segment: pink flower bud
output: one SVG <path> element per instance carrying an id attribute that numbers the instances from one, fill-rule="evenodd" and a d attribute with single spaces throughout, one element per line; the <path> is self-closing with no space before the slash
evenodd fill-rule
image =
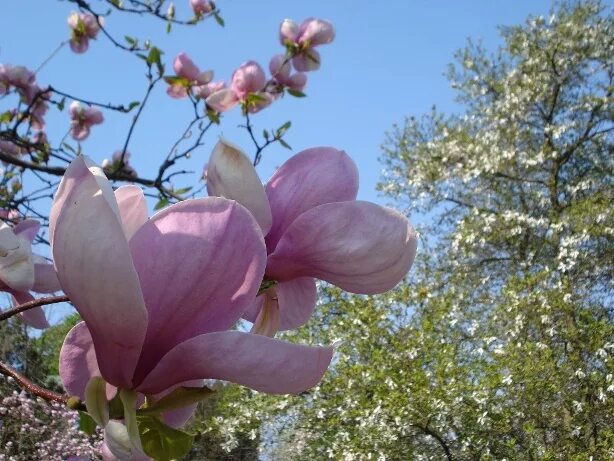
<path id="1" fill-rule="evenodd" d="M 335 37 L 335 31 L 333 26 L 330 22 L 320 19 L 310 18 L 303 22 L 300 27 L 300 31 L 298 41 L 301 44 L 308 43 L 310 47 L 331 43 Z"/>
<path id="2" fill-rule="evenodd" d="M 84 53 L 89 47 L 89 40 L 96 38 L 100 28 L 98 20 L 94 15 L 87 13 L 72 12 L 69 16 L 67 20 L 68 25 L 71 30 L 71 37 L 69 43 L 73 52 L 78 53 Z"/>
<path id="3" fill-rule="evenodd" d="M 175 72 L 178 77 L 184 78 L 191 81 L 196 79 L 200 72 L 198 68 L 189 57 L 186 53 L 180 53 L 175 59 L 173 66 Z"/>
<path id="4" fill-rule="evenodd" d="M 245 100 L 249 93 L 256 93 L 262 90 L 265 85 L 266 81 L 265 73 L 259 64 L 254 61 L 248 61 L 243 64 L 233 73 L 231 81 L 231 88 L 240 100 Z"/>
<path id="5" fill-rule="evenodd" d="M 104 120 L 102 112 L 96 108 L 90 107 L 84 108 L 78 101 L 73 101 L 70 106 L 69 111 L 71 122 L 71 136 L 75 139 L 80 141 L 85 139 L 89 136 L 91 127 L 97 124 L 101 124 Z"/>
<path id="6" fill-rule="evenodd" d="M 281 44 L 285 46 L 288 42 L 292 43 L 296 43 L 299 33 L 299 27 L 297 23 L 290 19 L 283 19 L 285 20 L 281 23 L 279 36 Z"/>
<path id="7" fill-rule="evenodd" d="M 200 16 L 200 15 L 210 13 L 214 9 L 213 5 L 210 1 L 206 0 L 190 0 L 190 4 L 193 10 L 195 15 Z"/>

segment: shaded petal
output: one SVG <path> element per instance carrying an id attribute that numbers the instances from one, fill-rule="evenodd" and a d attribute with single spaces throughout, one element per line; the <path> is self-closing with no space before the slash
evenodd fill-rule
<path id="1" fill-rule="evenodd" d="M 318 147 L 305 150 L 292 157 L 287 161 L 276 171 L 267 184 L 266 189 L 273 217 L 273 225 L 266 239 L 267 247 L 271 253 L 282 235 L 291 223 L 302 213 L 312 208 L 326 203 L 346 201 L 355 199 L 358 191 L 358 171 L 352 159 L 343 151 L 328 147 Z"/>
<path id="2" fill-rule="evenodd" d="M 141 359 L 135 379 L 139 381 L 148 373 L 161 357 L 173 347 L 188 338 L 208 332 L 228 329 L 238 320 L 258 291 L 266 263 L 266 252 L 261 231 L 251 214 L 243 207 L 235 202 L 223 198 L 212 197 L 184 201 L 167 208 L 155 215 L 139 229 L 130 242 L 130 247 L 143 291 L 150 321 Z"/>
<path id="3" fill-rule="evenodd" d="M 62 289 L 55 270 L 52 264 L 48 263 L 41 256 L 33 254 L 34 262 L 34 266 L 35 280 L 31 290 L 39 293 L 52 293 L 63 290 Z M 42 260 L 43 262 L 38 262 Z"/>
<path id="4" fill-rule="evenodd" d="M 19 314 L 22 321 L 30 327 L 38 329 L 45 329 L 50 327 L 42 307 L 38 307 L 22 312 Z M 12 291 L 14 305 L 19 305 L 31 301 L 35 299 L 30 293 L 19 291 Z"/>
<path id="5" fill-rule="evenodd" d="M 148 219 L 148 213 L 147 206 L 143 192 L 140 187 L 133 185 L 128 185 L 118 188 L 115 192 L 115 197 L 117 201 L 123 229 L 127 240 L 129 240 L 134 234 Z"/>
<path id="6" fill-rule="evenodd" d="M 135 367 L 139 357 L 147 326 L 147 315 L 137 273 L 132 262 L 128 245 L 121 225 L 116 202 L 109 184 L 97 168 L 88 168 L 84 159 L 78 156 L 69 166 L 57 192 L 51 212 L 50 225 L 52 253 L 58 277 L 63 288 L 87 324 L 92 336 L 101 372 L 106 381 L 118 387 L 130 388 Z"/>
<path id="7" fill-rule="evenodd" d="M 269 338 L 264 336 L 232 331 L 211 333 L 198 336 L 180 344 L 165 355 L 139 387 L 139 391 L 146 393 L 155 393 L 183 381 L 200 378 L 222 379 L 240 384 L 262 392 L 278 394 L 299 393 L 311 388 L 320 381 L 332 358 L 333 347 L 313 347 L 294 344 Z"/>
<path id="8" fill-rule="evenodd" d="M 305 72 L 319 70 L 321 61 L 320 55 L 318 51 L 312 48 L 309 48 L 304 50 L 299 54 L 292 58 L 292 63 L 296 71 L 301 72 Z"/>
<path id="9" fill-rule="evenodd" d="M 60 352 L 59 368 L 60 378 L 69 395 L 73 395 L 78 396 L 81 400 L 85 400 L 85 389 L 87 384 L 92 377 L 101 376 L 90 332 L 84 322 L 80 322 L 71 329 L 65 339 Z"/>
<path id="10" fill-rule="evenodd" d="M 239 101 L 239 99 L 236 94 L 234 90 L 226 88 L 228 89 L 222 89 L 213 93 L 206 98 L 207 105 L 220 112 L 223 112 L 229 110 L 235 106 Z"/>
<path id="11" fill-rule="evenodd" d="M 272 288 L 274 290 L 280 313 L 280 321 L 279 330 L 288 330 L 297 328 L 307 323 L 313 312 L 317 301 L 317 291 L 315 280 L 310 277 L 300 277 L 289 281 L 280 282 Z M 263 304 L 264 295 L 259 295 L 254 302 L 246 311 L 242 317 L 254 324 Z"/>
<path id="12" fill-rule="evenodd" d="M 31 219 L 26 219 L 16 224 L 13 228 L 13 232 L 17 235 L 21 235 L 23 236 L 32 243 L 36 236 L 40 228 L 40 224 L 38 221 Z"/>
<path id="13" fill-rule="evenodd" d="M 272 221 L 271 211 L 265 190 L 251 161 L 238 147 L 221 138 L 216 145 L 211 155 L 207 170 L 207 189 L 210 196 L 221 196 L 236 201 L 248 209 L 256 219 L 265 236 L 271 227 Z"/>
<path id="14" fill-rule="evenodd" d="M 417 244 L 417 236 L 408 220 L 396 211 L 363 201 L 352 201 L 326 204 L 312 209 L 299 216 L 286 231 L 279 242 L 274 253 L 270 255 L 267 267 L 267 276 L 280 281 L 290 280 L 302 276 L 312 276 L 332 283 L 347 291 L 365 294 L 381 293 L 393 288 L 407 273 L 414 260 Z"/>

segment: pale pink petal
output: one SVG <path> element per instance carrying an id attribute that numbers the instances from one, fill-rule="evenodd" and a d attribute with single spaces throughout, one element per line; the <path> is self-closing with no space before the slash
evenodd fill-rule
<path id="1" fill-rule="evenodd" d="M 284 19 L 280 26 L 280 31 L 279 35 L 280 43 L 285 46 L 288 42 L 293 43 L 297 40 L 299 33 L 299 25 L 294 21 L 290 19 Z"/>
<path id="2" fill-rule="evenodd" d="M 310 46 L 316 46 L 331 43 L 335 37 L 335 30 L 333 25 L 329 21 L 311 18 L 306 20 L 301 24 L 299 33 L 298 42 L 302 44 L 306 43 Z"/>
<path id="3" fill-rule="evenodd" d="M 234 107 L 239 101 L 239 99 L 234 91 L 231 89 L 226 88 L 215 92 L 208 96 L 206 100 L 207 105 L 220 112 L 228 111 Z"/>
<path id="4" fill-rule="evenodd" d="M 192 81 L 196 79 L 200 72 L 198 68 L 189 57 L 186 53 L 181 53 L 174 59 L 173 67 L 175 72 L 178 77 L 186 79 Z"/>
<path id="5" fill-rule="evenodd" d="M 321 64 L 321 60 L 319 52 L 312 48 L 310 48 L 303 51 L 292 59 L 292 63 L 296 71 L 301 72 L 305 72 L 314 71 L 319 69 Z"/>
<path id="6" fill-rule="evenodd" d="M 358 189 L 358 171 L 352 159 L 343 151 L 328 147 L 319 147 L 305 150 L 292 157 L 277 170 L 267 184 L 266 191 L 270 204 L 273 217 L 273 225 L 266 238 L 267 248 L 272 251 L 288 226 L 302 213 L 314 207 L 325 203 L 351 200 L 355 199 Z"/>
<path id="7" fill-rule="evenodd" d="M 293 90 L 298 91 L 303 91 L 307 83 L 307 74 L 300 72 L 294 74 L 290 76 L 289 80 L 286 84 L 286 86 Z"/>
<path id="8" fill-rule="evenodd" d="M 126 239 L 129 241 L 136 231 L 147 221 L 148 217 L 147 203 L 146 203 L 143 191 L 140 187 L 133 185 L 127 185 L 119 188 L 115 191 L 115 195 L 117 202 Z"/>
<path id="9" fill-rule="evenodd" d="M 363 201 L 352 201 L 323 204 L 300 215 L 285 232 L 268 260 L 267 276 L 279 281 L 289 280 L 302 276 L 311 276 L 330 282 L 347 291 L 365 294 L 381 293 L 393 288 L 407 273 L 414 260 L 417 244 L 416 234 L 406 218 L 394 210 Z"/>
<path id="10" fill-rule="evenodd" d="M 22 312 L 19 314 L 23 322 L 29 326 L 38 329 L 47 329 L 50 325 L 47 320 L 42 307 L 37 307 Z M 11 291 L 13 297 L 14 305 L 19 305 L 31 301 L 35 299 L 29 292 Z"/>
<path id="11" fill-rule="evenodd" d="M 119 387 L 130 388 L 134 370 L 140 354 L 147 326 L 147 315 L 137 273 L 132 262 L 128 245 L 120 221 L 116 203 L 109 184 L 96 167 L 88 167 L 83 157 L 77 157 L 68 168 L 56 194 L 50 215 L 51 246 L 55 266 L 61 285 L 87 324 L 93 338 L 102 375 L 106 381 Z"/>
<path id="12" fill-rule="evenodd" d="M 26 219 L 16 224 L 13 228 L 13 232 L 17 235 L 21 235 L 27 238 L 31 242 L 34 240 L 40 228 L 40 223 L 33 219 Z"/>
<path id="13" fill-rule="evenodd" d="M 239 99 L 243 100 L 247 98 L 248 94 L 253 93 L 260 92 L 266 84 L 266 76 L 261 66 L 256 61 L 247 61 L 240 66 L 233 74 L 231 80 L 231 88 Z"/>
<path id="14" fill-rule="evenodd" d="M 89 46 L 89 40 L 86 36 L 78 37 L 75 36 L 70 39 L 69 44 L 72 51 L 78 54 L 84 53 L 88 50 Z"/>
<path id="15" fill-rule="evenodd" d="M 90 133 L 90 129 L 89 125 L 76 121 L 72 123 L 70 132 L 73 139 L 80 141 L 86 139 Z"/>
<path id="16" fill-rule="evenodd" d="M 241 150 L 238 146 L 233 145 L 222 138 L 215 146 L 210 158 L 207 171 L 207 189 L 210 196 L 221 196 L 236 201 L 248 209 L 256 219 L 265 236 L 271 227 L 272 221 L 271 211 L 265 190 L 251 161 Z"/>
<path id="17" fill-rule="evenodd" d="M 150 371 L 160 358 L 174 346 L 191 337 L 208 332 L 228 329 L 238 320 L 258 291 L 266 263 L 266 252 L 261 231 L 257 223 L 247 210 L 235 202 L 222 198 L 208 198 L 187 200 L 169 207 L 155 215 L 139 229 L 130 242 L 134 263 L 139 276 L 150 320 L 141 358 L 135 378 L 141 378 Z"/>
<path id="18" fill-rule="evenodd" d="M 85 388 L 90 379 L 95 376 L 101 376 L 97 361 L 92 338 L 85 322 L 80 322 L 71 329 L 64 340 L 60 353 L 59 368 L 60 378 L 68 394 L 77 396 L 84 401 Z"/>
<path id="19" fill-rule="evenodd" d="M 163 358 L 137 389 L 144 393 L 156 393 L 177 383 L 192 379 L 221 379 L 237 383 L 262 392 L 278 394 L 299 393 L 311 388 L 320 381 L 332 358 L 333 347 L 312 347 L 288 343 L 263 336 L 235 331 L 226 331 L 201 335 L 179 344 Z"/>
<path id="20" fill-rule="evenodd" d="M 0 280 L 14 290 L 19 291 L 25 291 L 30 290 L 34 282 L 34 269 L 32 257 L 31 244 L 27 236 L 23 235 L 15 235 L 12 228 L 2 221 L 0 223 Z"/>
<path id="21" fill-rule="evenodd" d="M 188 94 L 187 89 L 184 85 L 180 84 L 173 84 L 168 87 L 167 88 L 167 94 L 171 97 L 177 99 L 185 98 Z"/>
<path id="22" fill-rule="evenodd" d="M 45 262 L 37 262 L 44 259 L 37 255 L 33 255 L 35 264 L 34 265 L 35 280 L 31 290 L 40 293 L 54 293 L 62 290 L 54 268 L 52 264 Z"/>

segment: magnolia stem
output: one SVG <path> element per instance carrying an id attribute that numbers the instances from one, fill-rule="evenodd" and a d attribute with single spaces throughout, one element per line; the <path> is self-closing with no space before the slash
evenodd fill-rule
<path id="1" fill-rule="evenodd" d="M 17 371 L 3 362 L 0 361 L 0 373 L 14 379 L 20 387 L 30 393 L 40 397 L 48 401 L 53 401 L 65 404 L 68 404 L 69 396 L 60 394 L 40 386 L 34 383 Z"/>
<path id="2" fill-rule="evenodd" d="M 0 321 L 5 320 L 21 312 L 37 307 L 61 302 L 65 302 L 69 301 L 68 296 L 64 295 L 59 295 L 61 296 L 56 296 L 36 299 L 16 306 L 12 308 L 0 312 Z"/>

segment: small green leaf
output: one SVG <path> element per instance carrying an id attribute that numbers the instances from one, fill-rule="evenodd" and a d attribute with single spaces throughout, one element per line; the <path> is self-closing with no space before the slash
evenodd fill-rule
<path id="1" fill-rule="evenodd" d="M 79 429 L 88 435 L 92 435 L 95 433 L 97 425 L 96 423 L 90 415 L 83 411 L 79 411 L 79 420 L 78 425 Z"/>
<path id="2" fill-rule="evenodd" d="M 169 200 L 166 198 L 161 198 L 157 203 L 154 208 L 154 211 L 160 210 L 161 209 L 169 204 Z"/>
<path id="3" fill-rule="evenodd" d="M 287 90 L 288 94 L 293 95 L 291 96 L 302 98 L 302 97 L 306 97 L 306 94 L 300 91 L 295 90 L 288 88 Z"/>
<path id="4" fill-rule="evenodd" d="M 206 114 L 210 121 L 218 125 L 220 124 L 220 120 L 219 113 L 211 108 L 207 108 Z"/>
<path id="5" fill-rule="evenodd" d="M 167 34 L 171 32 L 172 28 L 172 23 L 170 22 L 168 22 L 166 26 L 166 30 Z"/>
<path id="6" fill-rule="evenodd" d="M 124 38 L 127 43 L 134 47 L 136 47 L 138 44 L 138 39 L 135 38 L 127 35 Z"/>
<path id="7" fill-rule="evenodd" d="M 141 442 L 144 452 L 149 456 L 158 461 L 169 461 L 181 459 L 189 452 L 193 443 L 194 437 L 187 433 L 169 427 L 153 416 L 137 416 Z"/>
<path id="8" fill-rule="evenodd" d="M 213 15 L 215 19 L 218 24 L 219 25 L 223 27 L 225 26 L 225 23 L 223 19 L 218 13 L 219 12 L 214 12 Z"/>
<path id="9" fill-rule="evenodd" d="M 57 103 L 57 106 L 60 111 L 62 111 L 64 110 L 66 98 L 64 97 L 62 100 Z"/>
<path id="10" fill-rule="evenodd" d="M 135 108 L 139 106 L 140 104 L 140 102 L 138 101 L 134 101 L 130 103 L 128 107 L 128 111 L 130 111 Z"/>
<path id="11" fill-rule="evenodd" d="M 188 192 L 192 189 L 192 186 L 188 187 L 181 188 L 175 191 L 175 194 L 178 195 L 182 195 Z"/>
<path id="12" fill-rule="evenodd" d="M 290 150 L 292 150 L 291 146 L 284 141 L 283 139 L 278 139 L 278 142 L 284 147 Z"/>
<path id="13" fill-rule="evenodd" d="M 270 137 L 269 133 L 265 128 L 263 131 L 263 137 L 268 141 Z"/>

